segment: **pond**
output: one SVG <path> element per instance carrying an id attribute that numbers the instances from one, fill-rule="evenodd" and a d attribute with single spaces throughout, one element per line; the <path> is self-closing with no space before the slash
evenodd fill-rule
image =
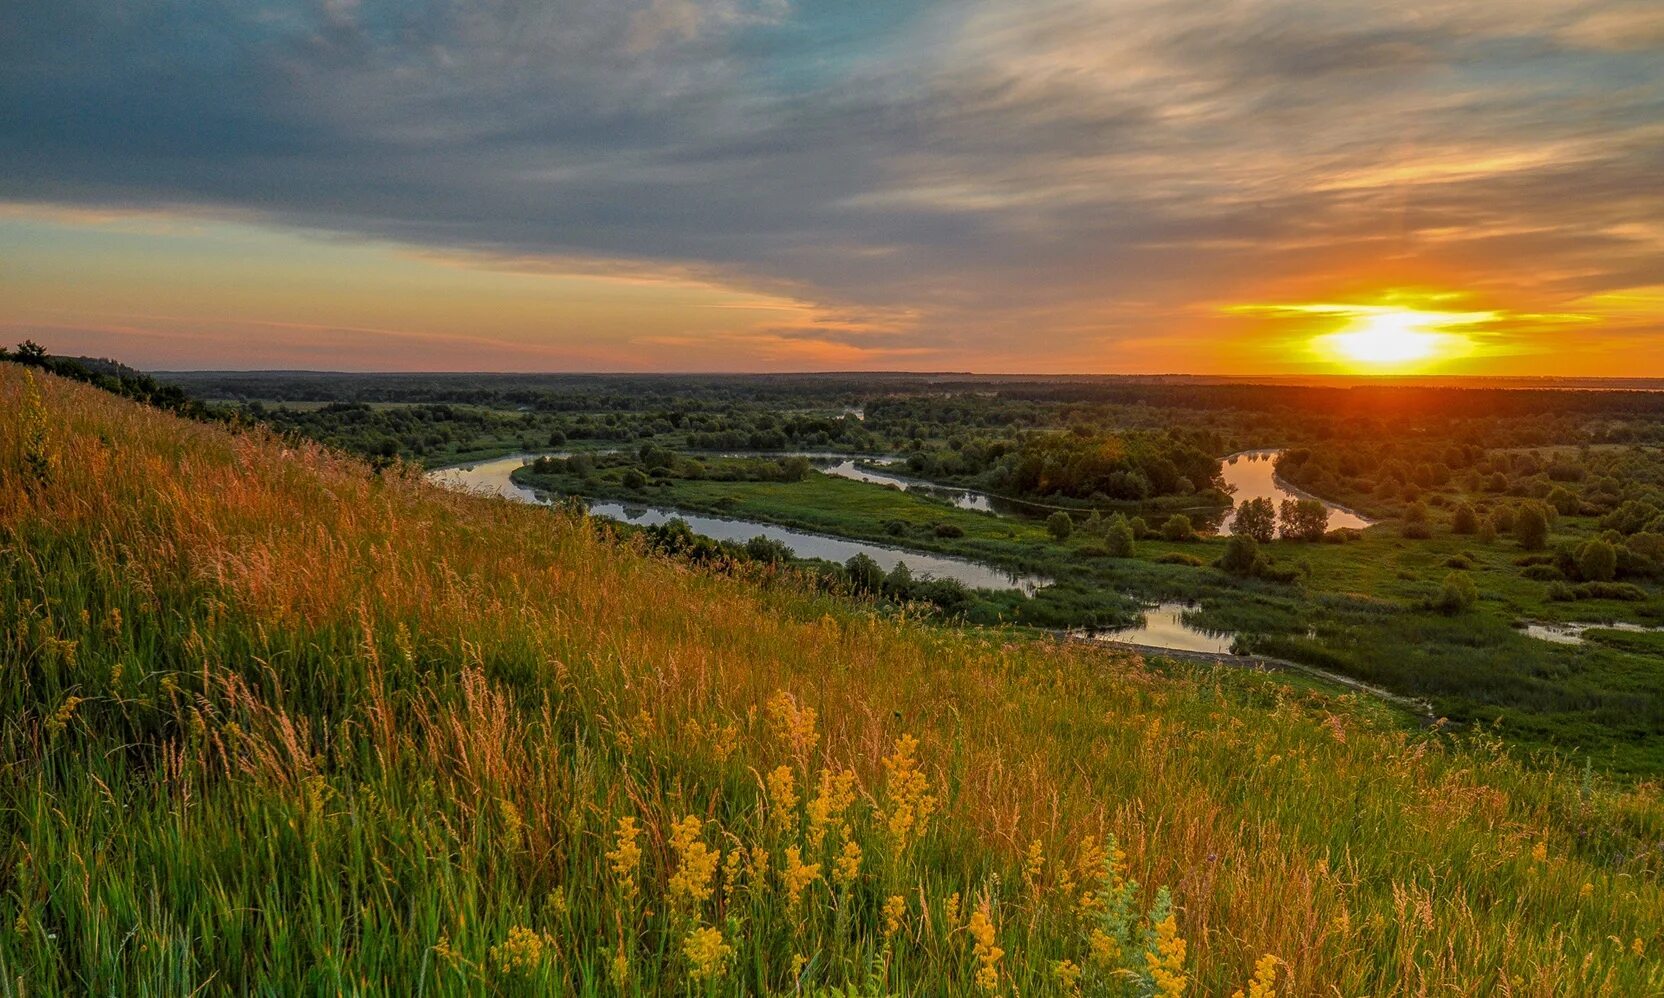
<path id="1" fill-rule="evenodd" d="M 1164 602 L 1145 608 L 1140 623 L 1132 627 L 1120 629 L 1076 632 L 1078 637 L 1088 640 L 1128 644 L 1172 650 L 1212 654 L 1230 654 L 1235 636 L 1233 632 L 1208 630 L 1186 623 L 1185 615 L 1196 608 L 1193 604 L 1178 602 Z"/>
<path id="2" fill-rule="evenodd" d="M 718 540 L 743 542 L 759 535 L 784 544 L 795 557 L 822 559 L 842 563 L 857 554 L 867 554 L 887 572 L 904 562 L 915 576 L 954 580 L 973 589 L 1018 589 L 1029 595 L 1052 581 L 1040 576 L 1013 573 L 1005 569 L 968 560 L 924 553 L 797 530 L 756 521 L 692 513 L 644 504 L 599 501 L 590 503 L 590 513 L 640 526 L 655 526 L 679 518 L 698 534 Z M 541 454 L 517 454 L 506 457 L 428 472 L 430 480 L 453 487 L 529 503 L 549 503 L 552 497 L 511 481 L 512 473 Z"/>
<path id="3" fill-rule="evenodd" d="M 1238 507 L 1245 501 L 1260 498 L 1270 499 L 1277 506 L 1286 499 L 1318 499 L 1282 481 L 1275 473 L 1275 461 L 1282 451 L 1278 449 L 1245 450 L 1228 456 L 1221 461 L 1221 471 L 1227 485 L 1234 487 L 1234 500 Z M 1346 528 L 1363 529 L 1374 522 L 1349 509 L 1320 499 L 1330 514 L 1328 525 L 1330 529 Z M 1216 532 L 1221 536 L 1229 534 L 1236 515 L 1236 506 L 1222 518 Z"/>
<path id="4" fill-rule="evenodd" d="M 1586 643 L 1583 634 L 1590 630 L 1612 630 L 1630 633 L 1664 633 L 1664 627 L 1648 627 L 1626 622 L 1576 622 L 1555 624 L 1540 622 L 1527 622 L 1523 628 L 1523 633 L 1530 637 L 1556 644 L 1579 645 Z"/>

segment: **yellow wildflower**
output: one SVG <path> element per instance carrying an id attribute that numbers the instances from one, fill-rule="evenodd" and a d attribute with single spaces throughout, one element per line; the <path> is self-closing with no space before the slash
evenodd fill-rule
<path id="1" fill-rule="evenodd" d="M 723 873 L 723 898 L 725 904 L 731 904 L 741 876 L 741 867 L 744 851 L 742 847 L 736 847 L 729 850 L 724 858 Z"/>
<path id="2" fill-rule="evenodd" d="M 899 852 L 923 832 L 926 821 L 935 810 L 938 801 L 929 794 L 929 782 L 919 766 L 916 756 L 919 741 L 911 735 L 905 734 L 896 740 L 894 753 L 882 760 L 887 774 L 885 791 L 888 805 L 886 824 Z"/>
<path id="3" fill-rule="evenodd" d="M 950 931 L 957 927 L 960 913 L 961 898 L 959 892 L 953 892 L 944 903 L 944 916 L 946 925 Z"/>
<path id="4" fill-rule="evenodd" d="M 804 890 L 816 880 L 821 877 L 821 864 L 804 864 L 801 860 L 800 850 L 796 846 L 785 849 L 785 865 L 783 869 L 783 877 L 788 897 L 788 907 L 795 910 L 799 903 Z"/>
<path id="5" fill-rule="evenodd" d="M 1005 951 L 995 944 L 996 931 L 989 914 L 988 902 L 984 901 L 972 915 L 967 929 L 973 941 L 973 956 L 979 965 L 974 977 L 978 986 L 986 992 L 992 993 L 998 990 L 1000 974 L 998 963 Z"/>
<path id="6" fill-rule="evenodd" d="M 1633 955 L 1639 957 L 1644 955 L 1645 951 L 1645 945 L 1643 941 L 1640 937 L 1635 937 L 1631 943 L 1630 950 Z"/>
<path id="7" fill-rule="evenodd" d="M 817 715 L 813 708 L 800 706 L 791 694 L 781 691 L 768 701 L 767 707 L 776 735 L 786 746 L 801 767 L 807 767 L 808 759 L 820 737 L 816 729 Z"/>
<path id="8" fill-rule="evenodd" d="M 834 878 L 839 884 L 847 887 L 855 881 L 859 875 L 860 867 L 862 860 L 862 848 L 853 838 L 845 841 L 834 868 Z"/>
<path id="9" fill-rule="evenodd" d="M 726 962 L 735 950 L 725 942 L 719 929 L 708 927 L 694 927 L 683 942 L 683 952 L 689 963 L 690 977 L 697 981 L 709 981 L 724 974 Z"/>
<path id="10" fill-rule="evenodd" d="M 718 853 L 710 849 L 700 838 L 702 823 L 697 816 L 690 815 L 672 827 L 671 844 L 679 859 L 679 865 L 669 884 L 669 890 L 673 903 L 686 902 L 691 906 L 697 906 L 709 898 L 712 891 L 711 881 L 719 860 Z"/>
<path id="11" fill-rule="evenodd" d="M 1030 893 L 1037 901 L 1042 891 L 1042 881 L 1044 870 L 1044 855 L 1042 842 L 1038 839 L 1031 842 L 1027 852 L 1023 872 L 1024 883 Z"/>
<path id="12" fill-rule="evenodd" d="M 1081 979 L 1083 975 L 1082 968 L 1071 960 L 1063 960 L 1054 964 L 1053 971 L 1061 992 L 1070 998 L 1078 998 L 1081 994 Z"/>
<path id="13" fill-rule="evenodd" d="M 1546 863 L 1548 856 L 1548 851 L 1546 841 L 1539 841 L 1533 846 L 1531 857 L 1533 862 L 1539 864 Z"/>
<path id="14" fill-rule="evenodd" d="M 1165 998 L 1180 998 L 1188 983 L 1187 977 L 1182 973 L 1187 943 L 1178 935 L 1175 916 L 1170 913 L 1156 927 L 1156 936 L 1153 947 L 1145 954 L 1146 966 L 1154 987 L 1154 993 Z"/>
<path id="15" fill-rule="evenodd" d="M 636 876 L 641 857 L 641 849 L 637 842 L 640 832 L 634 817 L 625 816 L 618 819 L 614 849 L 606 854 L 621 895 L 627 901 L 633 899 L 638 891 Z"/>
<path id="16" fill-rule="evenodd" d="M 795 811 L 799 799 L 795 787 L 795 776 L 791 767 L 783 765 L 773 770 L 767 777 L 770 825 L 778 830 L 785 831 L 794 823 Z"/>
<path id="17" fill-rule="evenodd" d="M 508 937 L 500 944 L 490 948 L 491 962 L 506 974 L 531 974 L 543 964 L 546 950 L 553 950 L 554 944 L 552 939 L 523 926 L 514 926 L 509 929 Z"/>
<path id="18" fill-rule="evenodd" d="M 901 929 L 902 920 L 906 913 L 906 902 L 904 897 L 900 895 L 890 895 L 886 900 L 883 907 L 884 921 L 884 934 L 887 939 Z"/>
<path id="19" fill-rule="evenodd" d="M 1089 939 L 1089 947 L 1092 960 L 1095 964 L 1108 965 L 1118 962 L 1119 947 L 1113 939 L 1101 929 L 1094 928 Z"/>
<path id="20" fill-rule="evenodd" d="M 1586 882 L 1580 887 L 1580 898 L 1586 899 L 1590 897 L 1594 890 L 1592 883 Z"/>
<path id="21" fill-rule="evenodd" d="M 610 980 L 616 988 L 623 989 L 629 981 L 631 968 L 629 955 L 621 945 L 610 962 L 609 973 Z"/>
<path id="22" fill-rule="evenodd" d="M 847 769 L 835 774 L 823 769 L 820 775 L 817 795 L 807 805 L 809 824 L 807 843 L 810 851 L 819 850 L 830 827 L 838 821 L 854 800 L 855 773 Z"/>
<path id="23" fill-rule="evenodd" d="M 1239 989 L 1234 992 L 1232 998 L 1276 998 L 1278 992 L 1277 985 L 1278 968 L 1281 962 L 1274 954 L 1266 954 L 1257 961 L 1254 973 L 1245 992 Z"/>

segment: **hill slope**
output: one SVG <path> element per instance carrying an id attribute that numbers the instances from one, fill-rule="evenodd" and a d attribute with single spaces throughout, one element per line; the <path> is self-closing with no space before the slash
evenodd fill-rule
<path id="1" fill-rule="evenodd" d="M 608 541 L 583 520 L 385 476 L 331 453 L 181 421 L 66 381 L 0 367 L 0 993 L 229 990 L 653 993 L 807 992 L 872 981 L 878 994 L 1227 994 L 1260 968 L 1285 994 L 1653 994 L 1664 991 L 1663 807 L 1657 789 L 1518 764 L 1493 745 L 1407 732 L 1377 707 L 1236 672 L 1158 672 L 1097 649 L 888 620 L 790 584 L 703 574 Z"/>

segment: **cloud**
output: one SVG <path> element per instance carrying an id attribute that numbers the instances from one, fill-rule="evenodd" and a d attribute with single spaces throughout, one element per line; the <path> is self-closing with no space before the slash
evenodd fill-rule
<path id="1" fill-rule="evenodd" d="M 882 314 L 895 356 L 1101 356 L 1105 343 L 1145 341 L 1223 303 L 1320 297 L 1372 281 L 1464 285 L 1515 298 L 1523 309 L 1664 282 L 1655 233 L 1664 215 L 1664 33 L 1656 4 L 1578 0 L 1428 0 L 1393 5 L 1357 0 L 899 0 L 874 10 L 820 0 L 316 0 L 128 0 L 16 0 L 0 17 L 0 197 L 91 211 L 207 212 L 406 243 L 422 252 L 530 269 L 576 260 L 754 288 L 823 310 Z"/>

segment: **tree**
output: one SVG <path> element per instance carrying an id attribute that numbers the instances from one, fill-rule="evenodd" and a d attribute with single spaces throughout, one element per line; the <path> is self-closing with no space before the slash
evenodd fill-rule
<path id="1" fill-rule="evenodd" d="M 1594 582 L 1610 581 L 1615 577 L 1617 565 L 1617 552 L 1613 545 L 1599 538 L 1592 538 L 1584 543 L 1577 553 L 1577 566 L 1580 574 L 1584 580 Z"/>
<path id="2" fill-rule="evenodd" d="M 1547 519 L 1541 507 L 1533 502 L 1522 506 L 1513 516 L 1513 532 L 1520 545 L 1527 550 L 1540 550 L 1546 546 L 1549 534 L 1549 527 Z"/>
<path id="3" fill-rule="evenodd" d="M 1569 489 L 1561 485 L 1557 485 L 1549 491 L 1545 501 L 1560 514 L 1569 515 L 1577 513 L 1581 505 L 1579 497 Z"/>
<path id="4" fill-rule="evenodd" d="M 638 490 L 643 488 L 647 483 L 647 478 L 642 472 L 634 468 L 630 468 L 625 471 L 622 477 L 622 484 L 627 488 L 633 490 Z"/>
<path id="5" fill-rule="evenodd" d="M 858 553 L 849 559 L 845 565 L 853 589 L 858 593 L 871 594 L 880 591 L 884 581 L 884 572 L 875 560 L 864 553 Z"/>
<path id="6" fill-rule="evenodd" d="M 1105 547 L 1112 557 L 1129 558 L 1134 556 L 1136 539 L 1132 527 L 1124 516 L 1118 514 L 1109 521 L 1104 533 Z"/>
<path id="7" fill-rule="evenodd" d="M 1170 541 L 1188 541 L 1194 539 L 1194 527 L 1189 517 L 1183 514 L 1173 514 L 1162 526 L 1160 532 L 1163 538 Z"/>
<path id="8" fill-rule="evenodd" d="M 1281 534 L 1286 539 L 1298 541 L 1319 541 L 1327 531 L 1329 512 L 1321 501 L 1314 499 L 1286 499 L 1280 504 Z"/>
<path id="9" fill-rule="evenodd" d="M 1046 521 L 1046 527 L 1053 539 L 1059 542 L 1066 541 L 1072 533 L 1074 528 L 1072 519 L 1068 513 L 1063 511 L 1059 511 L 1052 514 Z"/>
<path id="10" fill-rule="evenodd" d="M 1438 598 L 1434 601 L 1434 608 L 1444 613 L 1453 615 L 1468 610 L 1476 604 L 1478 599 L 1478 591 L 1470 576 L 1462 572 L 1451 572 L 1444 578 Z"/>
<path id="11" fill-rule="evenodd" d="M 1250 534 L 1238 533 L 1231 536 L 1219 564 L 1224 571 L 1235 576 L 1245 577 L 1253 575 L 1260 560 L 1257 540 Z"/>
<path id="12" fill-rule="evenodd" d="M 1471 504 L 1464 502 L 1458 505 L 1452 515 L 1452 532 L 1459 535 L 1471 535 L 1477 533 L 1479 529 L 1479 521 L 1478 516 Z"/>
<path id="13" fill-rule="evenodd" d="M 1231 534 L 1250 537 L 1259 543 L 1268 543 L 1275 537 L 1276 523 L 1276 511 L 1271 499 L 1262 497 L 1244 501 L 1238 506 L 1235 517 L 1231 525 Z"/>
<path id="14" fill-rule="evenodd" d="M 1428 514 L 1426 506 L 1418 501 L 1409 504 L 1405 509 L 1401 526 L 1401 536 L 1411 539 L 1425 539 L 1431 536 L 1431 529 L 1428 522 Z"/>

